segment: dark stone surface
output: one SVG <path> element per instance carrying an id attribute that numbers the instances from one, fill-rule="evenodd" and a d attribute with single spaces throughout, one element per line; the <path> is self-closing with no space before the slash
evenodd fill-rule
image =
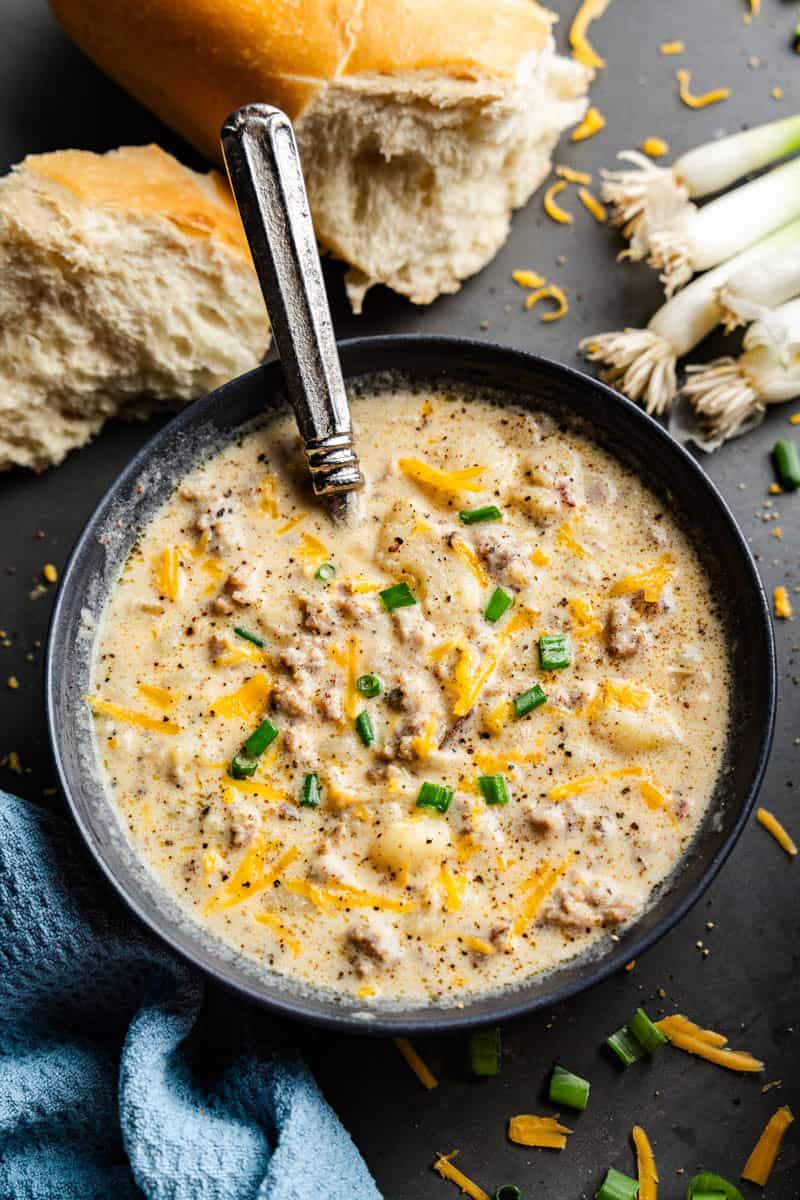
<path id="1" fill-rule="evenodd" d="M 461 1039 L 436 1039 L 419 1047 L 442 1081 L 437 1091 L 425 1093 L 389 1044 L 297 1030 L 324 1088 L 360 1146 L 388 1200 L 433 1200 L 457 1193 L 429 1171 L 436 1152 L 461 1147 L 460 1167 L 491 1192 L 503 1182 L 517 1182 L 527 1200 L 546 1196 L 583 1197 L 594 1193 L 608 1164 L 633 1174 L 629 1134 L 635 1121 L 646 1127 L 655 1145 L 663 1200 L 684 1196 L 687 1178 L 702 1167 L 735 1179 L 761 1128 L 778 1103 L 798 1105 L 797 866 L 753 822 L 705 900 L 634 969 L 551 1013 L 519 1021 L 504 1030 L 503 1072 L 494 1082 L 468 1078 Z M 761 16 L 749 27 L 740 22 L 746 0 L 678 0 L 671 4 L 615 0 L 593 39 L 611 64 L 595 86 L 593 100 L 609 120 L 605 132 L 578 146 L 564 145 L 557 158 L 593 172 L 651 133 L 666 137 L 675 154 L 715 135 L 797 110 L 800 64 L 789 48 L 794 6 L 763 0 Z M 346 313 L 338 266 L 327 272 L 339 332 L 427 331 L 469 334 L 527 348 L 573 364 L 580 335 L 646 321 L 659 303 L 659 288 L 650 271 L 615 264 L 616 235 L 595 224 L 572 192 L 566 201 L 577 213 L 572 227 L 558 227 L 543 216 L 538 198 L 516 217 L 510 239 L 492 265 L 454 296 L 421 310 L 379 291 L 369 296 L 362 319 Z M 0 650 L 1 754 L 16 749 L 26 769 L 20 777 L 0 767 L 0 785 L 57 806 L 43 720 L 41 662 L 52 590 L 32 600 L 45 561 L 61 565 L 98 496 L 153 427 L 112 425 L 88 448 L 40 479 L 14 472 L 0 479 L 0 624 L 12 642 Z M 3 0 L 0 52 L 0 155 L 4 167 L 29 153 L 72 145 L 96 149 L 157 139 L 196 166 L 196 156 L 94 70 L 61 36 L 42 0 Z M 775 438 L 789 433 L 787 406 L 772 413 L 761 430 L 703 462 L 733 507 L 757 555 L 766 586 L 800 584 L 798 495 L 775 498 L 784 537 L 776 541 L 759 517 L 772 476 L 767 455 Z M 598 1048 L 640 1002 L 654 1014 L 678 1009 L 729 1034 L 733 1045 L 749 1049 L 768 1063 L 763 1079 L 737 1076 L 668 1049 L 656 1062 L 620 1072 Z M 773 755 L 762 798 L 798 837 L 798 698 L 800 635 L 794 622 L 778 622 L 779 716 Z M 589 1110 L 569 1123 L 576 1130 L 565 1153 L 526 1151 L 505 1141 L 505 1120 L 513 1112 L 547 1112 L 542 1086 L 556 1057 L 593 1081 Z M 516 267 L 534 268 L 568 287 L 570 316 L 550 327 L 523 310 L 509 273 Z M 672 74 L 681 61 L 693 69 L 696 91 L 726 83 L 734 88 L 730 101 L 693 113 L 677 101 Z M 766 1195 L 774 1200 L 800 1197 L 800 1135 L 792 1130 Z M 677 37 L 687 44 L 683 59 L 659 57 L 659 43 Z M 761 1082 L 778 1078 L 784 1086 L 762 1096 Z M 576 5 L 569 0 L 555 2 L 565 21 Z M 12 672 L 21 682 L 17 692 L 5 688 Z M 776 84 L 786 93 L 781 103 L 769 96 Z"/>

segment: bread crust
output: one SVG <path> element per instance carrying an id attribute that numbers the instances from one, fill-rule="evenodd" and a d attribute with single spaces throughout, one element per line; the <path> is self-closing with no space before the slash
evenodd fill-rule
<path id="1" fill-rule="evenodd" d="M 548 45 L 553 16 L 531 0 L 204 0 L 50 0 L 51 7 L 67 33 L 97 65 L 207 155 L 219 160 L 219 129 L 227 114 L 244 103 L 260 101 L 281 106 L 294 120 L 301 116 L 328 81 L 357 74 L 429 71 L 446 77 L 514 79 L 524 58 Z"/>

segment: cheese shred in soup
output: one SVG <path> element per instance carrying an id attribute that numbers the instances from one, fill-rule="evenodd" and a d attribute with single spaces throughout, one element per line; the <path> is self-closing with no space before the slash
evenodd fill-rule
<path id="1" fill-rule="evenodd" d="M 686 536 L 640 478 L 581 434 L 566 432 L 543 415 L 456 394 L 399 389 L 354 398 L 353 415 L 366 483 L 358 525 L 336 529 L 308 495 L 302 452 L 290 417 L 263 422 L 192 471 L 144 530 L 112 591 L 97 636 L 90 693 L 98 757 L 131 844 L 158 880 L 207 931 L 271 971 L 366 1001 L 456 1002 L 465 995 L 511 986 L 585 951 L 639 915 L 683 855 L 708 807 L 724 754 L 728 716 L 728 657 L 709 582 Z"/>

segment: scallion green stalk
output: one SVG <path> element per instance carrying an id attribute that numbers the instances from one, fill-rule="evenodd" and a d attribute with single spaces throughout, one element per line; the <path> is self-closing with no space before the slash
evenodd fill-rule
<path id="1" fill-rule="evenodd" d="M 498 586 L 492 594 L 485 610 L 485 618 L 488 622 L 493 624 L 497 622 L 513 604 L 513 597 L 502 588 Z"/>
<path id="2" fill-rule="evenodd" d="M 627 1026 L 629 1032 L 639 1043 L 647 1055 L 651 1055 L 659 1048 L 667 1043 L 668 1039 L 662 1032 L 650 1019 L 642 1008 L 637 1008 L 632 1018 L 628 1021 Z"/>
<path id="3" fill-rule="evenodd" d="M 416 807 L 431 809 L 443 813 L 447 813 L 453 798 L 453 789 L 445 785 L 424 781 L 421 786 L 416 802 Z"/>
<path id="4" fill-rule="evenodd" d="M 769 324 L 770 311 L 800 295 L 800 240 L 793 246 L 786 247 L 762 258 L 732 275 L 719 291 L 718 296 L 722 314 L 720 322 L 727 333 L 741 325 L 753 321 L 765 320 Z"/>
<path id="5" fill-rule="evenodd" d="M 379 592 L 379 595 L 386 611 L 392 611 L 397 608 L 415 605 L 417 601 L 406 582 L 401 582 Z"/>
<path id="6" fill-rule="evenodd" d="M 376 736 L 369 712 L 365 710 L 356 716 L 355 724 L 356 730 L 364 746 L 368 748 L 375 742 Z"/>
<path id="7" fill-rule="evenodd" d="M 687 1189 L 686 1200 L 743 1200 L 741 1191 L 733 1184 L 719 1175 L 709 1172 L 702 1172 L 692 1178 Z"/>
<path id="8" fill-rule="evenodd" d="M 508 804 L 510 798 L 505 777 L 501 774 L 487 776 L 479 776 L 477 782 L 481 793 L 486 803 L 492 806 Z"/>
<path id="9" fill-rule="evenodd" d="M 558 1064 L 554 1067 L 549 1086 L 549 1101 L 556 1106 L 566 1106 L 583 1112 L 587 1105 L 590 1092 L 590 1083 L 585 1079 L 574 1074 Z"/>
<path id="10" fill-rule="evenodd" d="M 491 1028 L 476 1030 L 470 1034 L 469 1045 L 470 1062 L 472 1071 L 475 1075 L 488 1077 L 499 1075 L 501 1059 L 501 1037 L 499 1027 L 495 1026 Z"/>
<path id="11" fill-rule="evenodd" d="M 314 808 L 319 807 L 320 799 L 320 790 L 319 779 L 317 773 L 309 773 L 305 775 L 301 791 L 300 806 Z"/>
<path id="12" fill-rule="evenodd" d="M 503 515 L 501 510 L 497 506 L 491 505 L 472 510 L 463 510 L 459 511 L 459 517 L 462 523 L 469 525 L 489 521 L 493 521 L 502 520 Z"/>
<path id="13" fill-rule="evenodd" d="M 613 1168 L 609 1168 L 602 1184 L 596 1195 L 596 1200 L 636 1200 L 638 1193 L 638 1180 L 625 1175 Z"/>
<path id="14" fill-rule="evenodd" d="M 773 459 L 780 481 L 786 490 L 796 490 L 800 485 L 800 457 L 795 443 L 786 439 L 780 439 L 773 448 Z"/>

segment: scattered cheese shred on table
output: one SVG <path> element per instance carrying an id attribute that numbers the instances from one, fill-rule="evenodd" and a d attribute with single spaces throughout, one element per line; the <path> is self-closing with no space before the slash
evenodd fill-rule
<path id="1" fill-rule="evenodd" d="M 649 1140 L 643 1128 L 637 1125 L 632 1130 L 632 1137 L 637 1157 L 637 1170 L 639 1186 L 638 1200 L 657 1200 L 657 1187 L 659 1180 L 653 1151 Z"/>
<path id="2" fill-rule="evenodd" d="M 607 213 L 605 207 L 587 188 L 582 186 L 578 188 L 578 195 L 584 206 L 590 213 L 598 223 L 604 223 L 607 219 Z"/>
<path id="3" fill-rule="evenodd" d="M 438 1086 L 438 1081 L 429 1068 L 408 1039 L 402 1038 L 393 1038 L 393 1042 L 408 1065 L 426 1089 L 431 1090 Z"/>
<path id="4" fill-rule="evenodd" d="M 689 107 L 695 109 L 700 109 L 725 100 L 731 95 L 731 88 L 723 87 L 711 90 L 701 95 L 695 95 L 690 92 L 691 74 L 686 68 L 681 68 L 676 71 L 676 77 L 679 87 L 679 95 L 682 102 Z"/>
<path id="5" fill-rule="evenodd" d="M 798 852 L 795 843 L 782 825 L 770 811 L 760 807 L 757 811 L 757 820 L 773 837 L 784 850 L 791 856 L 795 856 Z"/>
<path id="6" fill-rule="evenodd" d="M 567 1136 L 572 1130 L 560 1124 L 557 1117 L 522 1114 L 509 1119 L 508 1138 L 516 1144 L 532 1147 L 562 1150 L 566 1147 Z"/>
<path id="7" fill-rule="evenodd" d="M 684 41 L 679 40 L 661 42 L 660 53 L 664 56 L 668 56 L 682 54 L 685 49 Z"/>
<path id="8" fill-rule="evenodd" d="M 783 99 L 784 93 L 782 87 L 776 84 L 771 90 L 771 97 L 775 100 L 779 100 Z"/>
<path id="9" fill-rule="evenodd" d="M 46 563 L 42 569 L 42 574 L 47 583 L 55 583 L 58 578 L 57 568 L 52 563 Z"/>
<path id="10" fill-rule="evenodd" d="M 788 619 L 792 617 L 793 611 L 786 587 L 784 586 L 779 586 L 774 589 L 773 596 L 775 617 L 781 619 Z"/>
<path id="11" fill-rule="evenodd" d="M 599 133 L 606 126 L 606 120 L 596 107 L 592 106 L 588 110 L 582 122 L 574 128 L 570 136 L 570 140 L 574 142 L 585 140 Z"/>
<path id="12" fill-rule="evenodd" d="M 583 0 L 573 20 L 569 33 L 569 42 L 572 49 L 573 58 L 585 66 L 596 69 L 603 68 L 607 62 L 597 53 L 588 41 L 587 32 L 591 22 L 601 17 L 607 9 L 609 0 Z"/>
<path id="13" fill-rule="evenodd" d="M 512 272 L 512 280 L 517 284 L 522 287 L 534 289 L 539 288 L 545 285 L 546 279 L 535 271 L 527 270 L 516 270 Z"/>
<path id="14" fill-rule="evenodd" d="M 555 166 L 554 171 L 557 176 L 569 182 L 578 184 L 589 185 L 592 181 L 592 174 L 580 171 L 568 165 L 559 164 Z"/>
<path id="15" fill-rule="evenodd" d="M 760 11 L 760 4 L 761 0 L 749 0 L 750 10 L 753 15 L 759 15 Z"/>
<path id="16" fill-rule="evenodd" d="M 531 308 L 541 299 L 552 299 L 558 304 L 558 308 L 554 311 L 543 314 L 541 318 L 542 322 L 548 323 L 560 319 L 567 314 L 569 306 L 563 289 L 553 283 L 531 293 L 526 297 L 525 304 L 526 311 Z"/>
<path id="17" fill-rule="evenodd" d="M 789 423 L 793 425 L 800 425 L 800 412 L 796 412 L 791 414 L 789 418 Z"/>
<path id="18" fill-rule="evenodd" d="M 443 1178 L 453 1182 L 461 1191 L 473 1200 L 492 1200 L 487 1193 L 452 1164 L 451 1160 L 458 1154 L 458 1149 L 447 1155 L 440 1155 L 433 1165 L 433 1169 Z"/>
<path id="19" fill-rule="evenodd" d="M 726 1049 L 727 1039 L 724 1035 L 700 1027 L 681 1014 L 677 1014 L 663 1019 L 655 1023 L 675 1047 L 729 1069 L 744 1072 L 757 1072 L 763 1070 L 764 1064 L 748 1052 Z"/>
<path id="20" fill-rule="evenodd" d="M 549 187 L 545 191 L 543 199 L 544 210 L 550 218 L 559 223 L 569 224 L 573 222 L 573 215 L 558 205 L 555 198 L 567 187 L 566 181 L 562 179 L 555 182 Z"/>
<path id="21" fill-rule="evenodd" d="M 788 1128 L 795 1120 L 789 1106 L 782 1106 L 772 1116 L 765 1127 L 747 1161 L 742 1171 L 742 1178 L 763 1187 L 766 1185 L 780 1150 L 784 1136 Z"/>
<path id="22" fill-rule="evenodd" d="M 656 135 L 645 138 L 641 145 L 641 150 L 647 155 L 652 158 L 664 157 L 669 151 L 669 144 L 664 140 Z"/>

